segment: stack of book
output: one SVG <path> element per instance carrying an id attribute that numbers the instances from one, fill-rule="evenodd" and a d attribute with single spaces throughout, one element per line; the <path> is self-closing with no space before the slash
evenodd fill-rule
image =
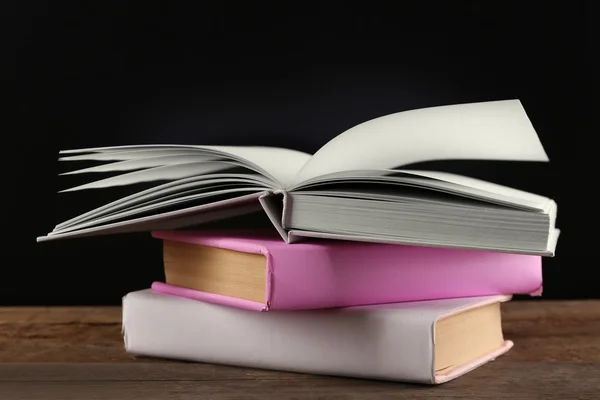
<path id="1" fill-rule="evenodd" d="M 162 243 L 165 282 L 154 282 L 149 289 L 127 294 L 123 300 L 123 330 L 126 350 L 131 354 L 310 373 L 436 384 L 449 381 L 507 352 L 514 344 L 503 336 L 500 307 L 515 294 L 538 296 L 542 291 L 542 257 L 554 255 L 559 233 L 555 226 L 557 206 L 550 198 L 455 174 L 411 168 L 422 162 L 455 159 L 549 161 L 534 129 L 518 99 L 420 109 L 389 115 L 359 124 L 338 136 L 312 155 L 282 148 L 254 147 L 159 145 L 125 146 L 62 151 L 62 160 L 96 163 L 67 174 L 109 174 L 100 179 L 64 190 L 75 195 L 86 189 L 134 187 L 128 195 L 59 224 L 39 241 L 149 230 Z M 207 223 L 256 212 L 265 213 L 273 228 L 265 230 L 255 226 L 223 230 L 206 229 Z"/>

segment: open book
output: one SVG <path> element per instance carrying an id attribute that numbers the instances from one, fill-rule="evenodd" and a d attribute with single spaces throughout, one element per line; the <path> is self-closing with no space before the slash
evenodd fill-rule
<path id="1" fill-rule="evenodd" d="M 100 190 L 111 187 L 144 183 L 151 186 L 59 224 L 39 241 L 63 238 L 141 231 L 176 229 L 263 210 L 286 242 L 290 243 L 307 237 L 471 249 L 538 255 L 553 256 L 559 232 L 555 227 L 557 204 L 549 198 L 464 176 L 434 171 L 402 169 L 409 164 L 438 160 L 481 160 L 548 161 L 548 157 L 519 100 L 508 100 L 434 107 L 395 113 L 359 124 L 334 138 L 313 155 L 284 148 L 223 146 L 147 145 L 108 147 L 61 151 L 61 161 L 84 160 L 98 162 L 95 166 L 73 171 L 66 174 L 89 174 L 91 182 L 65 191 Z M 93 175 L 101 172 L 114 174 L 108 178 L 94 180 Z"/>

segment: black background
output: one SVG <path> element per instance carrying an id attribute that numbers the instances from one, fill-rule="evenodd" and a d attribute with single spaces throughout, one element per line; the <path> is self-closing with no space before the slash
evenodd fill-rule
<path id="1" fill-rule="evenodd" d="M 145 143 L 272 145 L 313 152 L 336 135 L 365 120 L 398 111 L 445 104 L 520 98 L 550 157 L 551 163 L 453 162 L 439 163 L 436 167 L 505 184 L 554 198 L 559 206 L 558 224 L 562 231 L 556 258 L 544 258 L 545 298 L 600 297 L 592 243 L 597 229 L 591 222 L 595 207 L 594 185 L 599 181 L 586 154 L 593 145 L 594 75 L 590 29 L 589 2 L 325 2 L 220 2 L 184 7 L 170 3 L 85 2 L 18 2 L 6 24 L 10 28 L 6 76 L 14 91 L 3 91 L 16 123 L 5 125 L 5 183 L 3 275 L 0 281 L 0 304 L 119 304 L 122 295 L 162 279 L 160 244 L 146 233 L 35 244 L 35 236 L 44 235 L 67 216 L 56 191 L 64 186 L 56 159 L 59 149 Z M 92 194 L 88 201 L 102 201 L 101 194 Z"/>

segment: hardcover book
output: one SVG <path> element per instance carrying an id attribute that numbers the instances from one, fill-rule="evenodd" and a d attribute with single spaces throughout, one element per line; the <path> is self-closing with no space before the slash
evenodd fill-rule
<path id="1" fill-rule="evenodd" d="M 353 127 L 333 139 L 312 155 L 284 148 L 259 147 L 169 145 L 139 145 L 68 150 L 61 152 L 61 161 L 89 161 L 101 164 L 68 172 L 72 175 L 88 174 L 90 182 L 62 191 L 75 192 L 144 184 L 150 186 L 61 223 L 40 240 L 140 231 L 176 229 L 258 211 L 265 212 L 285 242 L 292 243 L 307 237 L 482 250 L 549 256 L 554 255 L 559 232 L 555 225 L 557 206 L 553 200 L 546 197 L 464 176 L 437 171 L 413 169 L 411 165 L 428 161 L 473 159 L 547 162 L 548 157 L 520 101 L 505 100 L 488 102 L 443 106 L 407 111 L 376 118 Z M 111 177 L 95 180 L 94 175 L 109 173 Z"/>
<path id="2" fill-rule="evenodd" d="M 265 233 L 261 235 L 255 232 L 215 233 L 176 230 L 153 232 L 153 236 L 163 241 L 163 255 L 166 283 L 156 282 L 151 286 L 155 291 L 213 303 L 259 311 L 312 309 L 476 296 L 524 294 L 540 295 L 542 290 L 542 264 L 540 256 L 401 245 L 337 241 L 320 241 L 312 243 L 298 243 L 292 246 L 285 244 L 277 236 Z"/>
<path id="3" fill-rule="evenodd" d="M 130 293 L 123 298 L 123 332 L 126 351 L 133 355 L 296 372 L 432 384 L 440 384 L 456 378 L 507 352 L 514 344 L 503 337 L 500 303 L 511 299 L 505 296 L 441 300 L 325 310 L 256 312 L 155 293 L 149 290 Z"/>

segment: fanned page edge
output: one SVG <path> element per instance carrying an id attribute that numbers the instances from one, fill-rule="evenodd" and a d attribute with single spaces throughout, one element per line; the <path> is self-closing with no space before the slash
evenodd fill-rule
<path id="1" fill-rule="evenodd" d="M 59 151 L 59 155 L 69 155 L 58 159 L 65 161 L 81 159 L 86 160 L 94 160 L 98 158 L 105 158 L 106 153 L 122 154 L 121 160 L 126 160 L 125 155 L 142 151 L 150 153 L 156 151 L 164 155 L 165 152 L 196 151 L 209 155 L 223 157 L 238 162 L 259 174 L 271 180 L 275 185 L 274 190 L 290 186 L 294 177 L 313 155 L 296 150 L 279 147 L 261 146 L 211 146 L 155 144 L 157 145 L 131 145 L 80 149 L 64 150 Z M 92 182 L 87 185 L 92 186 L 96 182 Z M 86 155 L 82 153 L 92 153 Z M 178 165 L 176 163 L 170 166 Z"/>
<path id="2" fill-rule="evenodd" d="M 243 215 L 259 211 L 263 209 L 257 199 L 269 192 L 260 192 L 253 194 L 188 208 L 142 218 L 74 231 L 52 235 L 41 236 L 36 238 L 37 243 L 69 238 L 97 236 L 120 233 L 130 233 L 157 230 L 171 230 Z"/>

